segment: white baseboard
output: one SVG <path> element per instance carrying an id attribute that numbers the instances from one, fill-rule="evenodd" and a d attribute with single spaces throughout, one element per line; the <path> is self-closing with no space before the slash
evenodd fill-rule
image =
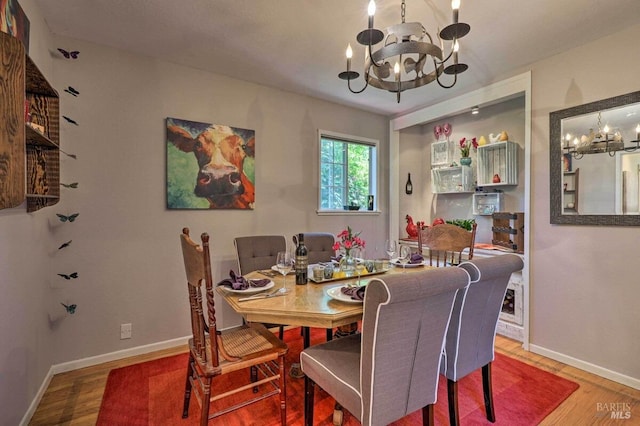
<path id="1" fill-rule="evenodd" d="M 100 355 L 54 365 L 51 366 L 31 404 L 20 422 L 20 426 L 24 426 L 28 425 L 50 383 L 53 376 L 57 374 L 112 361 L 143 354 L 188 344 L 188 339 L 192 336 L 187 336 L 161 342 L 140 346 L 118 351 Z"/>
<path id="2" fill-rule="evenodd" d="M 556 352 L 534 344 L 530 344 L 529 349 L 532 352 L 555 360 L 591 373 L 636 389 L 640 391 L 640 379 L 628 376 L 591 363 Z"/>
<path id="3" fill-rule="evenodd" d="M 50 368 L 28 409 L 19 424 L 19 426 L 27 426 L 31 420 L 41 400 L 49 385 L 54 374 L 52 371 L 52 368 Z"/>
<path id="4" fill-rule="evenodd" d="M 70 371 L 112 361 L 148 353 L 187 344 L 188 339 L 192 336 L 188 336 L 169 340 L 131 348 L 87 358 L 54 365 L 51 368 L 54 374 Z"/>

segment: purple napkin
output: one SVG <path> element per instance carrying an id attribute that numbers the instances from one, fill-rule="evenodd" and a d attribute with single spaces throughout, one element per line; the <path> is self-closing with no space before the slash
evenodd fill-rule
<path id="1" fill-rule="evenodd" d="M 362 286 L 358 287 L 342 287 L 341 290 L 342 293 L 351 297 L 351 299 L 356 300 L 363 300 L 365 294 L 366 286 Z"/>
<path id="2" fill-rule="evenodd" d="M 413 253 L 408 263 L 411 264 L 418 264 L 423 263 L 424 259 L 422 255 L 419 253 Z"/>
<path id="3" fill-rule="evenodd" d="M 254 279 L 248 280 L 242 276 L 238 276 L 233 270 L 230 270 L 230 278 L 225 279 L 221 281 L 217 284 L 218 286 L 222 285 L 223 286 L 229 287 L 235 290 L 245 290 L 251 287 L 262 287 L 268 284 L 271 281 L 268 279 Z"/>
<path id="4" fill-rule="evenodd" d="M 343 256 L 341 253 L 340 255 L 336 256 L 331 256 L 331 260 L 334 262 L 339 263 L 341 260 Z"/>

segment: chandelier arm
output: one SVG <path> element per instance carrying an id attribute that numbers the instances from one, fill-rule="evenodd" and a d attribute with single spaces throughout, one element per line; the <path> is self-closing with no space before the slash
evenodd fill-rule
<path id="1" fill-rule="evenodd" d="M 445 85 L 441 82 L 439 76 L 440 78 L 441 73 L 436 73 L 436 80 L 440 87 L 447 89 L 451 88 L 455 85 L 457 81 L 457 77 L 458 73 L 455 73 L 453 82 L 449 85 Z M 435 59 L 434 62 L 435 64 Z"/>
<path id="2" fill-rule="evenodd" d="M 385 65 L 385 62 L 384 57 L 379 65 L 372 56 L 372 46 L 369 42 L 368 46 L 368 50 L 369 54 L 368 57 L 373 65 L 377 68 L 380 68 Z"/>
<path id="3" fill-rule="evenodd" d="M 348 89 L 349 89 L 351 93 L 357 94 L 361 93 L 367 88 L 369 84 L 368 77 L 368 73 L 366 73 L 365 76 L 365 84 L 363 88 L 359 90 L 355 91 L 351 88 L 350 81 L 352 80 L 347 80 L 348 85 Z"/>
<path id="4" fill-rule="evenodd" d="M 455 52 L 452 50 L 451 50 L 448 55 L 447 57 L 440 61 L 435 57 L 434 58 L 434 63 L 438 64 L 436 65 L 441 65 L 446 63 L 452 57 Z"/>

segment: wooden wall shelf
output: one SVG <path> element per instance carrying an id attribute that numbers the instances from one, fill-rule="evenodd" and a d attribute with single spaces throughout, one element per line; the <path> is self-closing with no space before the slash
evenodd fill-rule
<path id="1" fill-rule="evenodd" d="M 2 60 L 0 67 L 0 119 L 6 123 L 0 134 L 0 174 L 7 175 L 0 184 L 0 209 L 18 207 L 26 198 L 28 213 L 58 203 L 60 195 L 59 126 L 59 96 L 56 90 L 51 86 L 25 51 L 21 41 L 4 33 L 0 33 L 0 56 Z M 27 122 L 27 107 L 31 123 L 44 128 L 43 133 L 35 129 Z"/>

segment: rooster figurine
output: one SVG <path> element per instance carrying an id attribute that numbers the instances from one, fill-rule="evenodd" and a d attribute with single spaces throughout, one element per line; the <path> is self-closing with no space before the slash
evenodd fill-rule
<path id="1" fill-rule="evenodd" d="M 417 225 L 413 222 L 413 220 L 411 216 L 407 214 L 406 217 L 407 225 L 406 230 L 409 237 L 410 238 L 417 238 L 418 236 L 418 229 Z"/>

